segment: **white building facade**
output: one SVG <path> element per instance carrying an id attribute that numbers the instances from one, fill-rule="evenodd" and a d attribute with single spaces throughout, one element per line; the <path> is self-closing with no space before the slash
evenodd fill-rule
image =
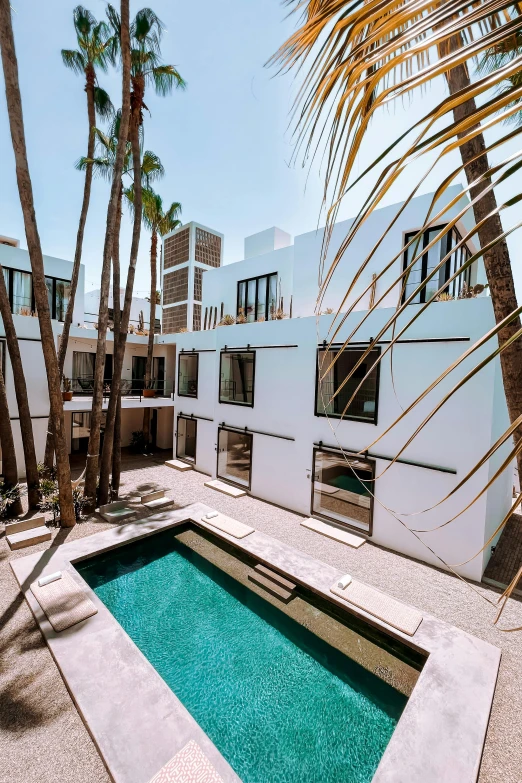
<path id="1" fill-rule="evenodd" d="M 313 316 L 323 231 L 304 234 L 291 245 L 287 234 L 272 229 L 246 241 L 245 260 L 205 272 L 201 307 L 238 318 L 238 324 L 205 329 L 160 337 L 160 341 L 177 343 L 177 368 L 175 403 L 175 456 L 193 464 L 197 470 L 245 489 L 255 496 L 307 516 L 314 516 L 365 536 L 377 544 L 440 567 L 452 566 L 461 575 L 480 581 L 492 549 L 483 547 L 509 508 L 512 495 L 512 471 L 506 471 L 464 514 L 445 524 L 466 507 L 487 483 L 508 450 L 503 448 L 457 492 L 441 503 L 495 442 L 509 424 L 498 363 L 492 362 L 447 402 L 394 463 L 390 462 L 436 404 L 490 348 L 483 348 L 460 365 L 399 423 L 385 432 L 426 387 L 495 324 L 489 296 L 433 303 L 408 329 L 393 350 L 393 370 L 389 351 L 366 379 L 343 418 L 340 413 L 374 360 L 338 394 L 335 403 L 327 403 L 370 340 L 384 327 L 401 297 L 398 289 L 386 295 L 362 325 L 321 385 L 318 381 L 318 364 L 329 360 L 367 313 L 368 293 L 344 322 L 329 356 L 325 350 L 333 315 Z M 399 218 L 384 247 L 365 271 L 353 296 L 364 290 L 386 257 L 398 256 L 395 271 L 390 270 L 388 281 L 397 276 L 405 262 L 401 251 L 410 233 L 422 225 L 432 196 L 416 198 Z M 398 207 L 379 210 L 337 270 L 322 307 L 336 309 L 349 281 Z M 331 258 L 348 231 L 350 220 L 336 225 L 329 252 Z M 464 282 L 470 285 L 485 281 L 482 266 L 476 262 Z M 373 356 L 384 353 L 392 335 L 389 329 L 381 338 Z M 405 323 L 424 300 L 410 306 L 399 323 Z M 389 285 L 380 280 L 374 292 L 376 302 Z M 429 253 L 418 273 L 424 275 L 434 259 Z M 447 222 L 460 207 L 462 200 L 440 222 Z M 459 222 L 457 227 L 461 236 L 469 227 Z M 445 254 L 439 246 L 437 261 Z"/>

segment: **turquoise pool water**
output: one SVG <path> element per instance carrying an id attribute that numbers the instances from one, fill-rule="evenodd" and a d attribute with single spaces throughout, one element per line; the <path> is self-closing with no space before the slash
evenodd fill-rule
<path id="1" fill-rule="evenodd" d="M 168 531 L 79 564 L 78 570 L 219 749 L 244 783 L 369 783 L 406 703 L 406 698 L 174 538 Z"/>

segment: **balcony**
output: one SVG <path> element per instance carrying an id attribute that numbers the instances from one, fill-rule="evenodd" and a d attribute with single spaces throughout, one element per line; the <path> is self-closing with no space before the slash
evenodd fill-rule
<path id="1" fill-rule="evenodd" d="M 144 381 L 136 379 L 122 379 L 120 395 L 122 409 L 139 407 L 144 408 L 174 407 L 174 403 L 172 399 L 172 387 L 168 385 L 166 381 L 153 380 L 155 397 L 144 396 Z M 64 411 L 89 411 L 92 407 L 92 398 L 94 383 L 94 376 L 82 376 L 71 379 L 71 386 L 73 393 L 73 399 L 64 403 Z M 111 390 L 112 379 L 108 378 L 103 381 L 103 410 L 107 409 Z"/>

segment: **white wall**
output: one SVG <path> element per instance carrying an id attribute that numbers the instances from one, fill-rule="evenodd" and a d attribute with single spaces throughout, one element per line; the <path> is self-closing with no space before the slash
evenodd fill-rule
<path id="1" fill-rule="evenodd" d="M 237 281 L 273 273 L 278 273 L 279 279 L 279 296 L 283 297 L 284 310 L 288 315 L 293 286 L 293 270 L 294 246 L 288 246 L 275 251 L 239 262 L 226 265 L 220 268 L 206 271 L 203 277 L 202 323 L 203 327 L 205 307 L 217 307 L 219 320 L 221 303 L 224 302 L 224 314 L 229 314 L 235 317 L 237 308 Z"/>
<path id="2" fill-rule="evenodd" d="M 175 411 L 212 418 L 213 422 L 198 421 L 196 469 L 216 475 L 217 422 L 294 437 L 294 442 L 254 434 L 251 494 L 305 514 L 310 515 L 313 443 L 340 444 L 347 450 L 368 449 L 375 454 L 393 456 L 439 400 L 486 351 L 482 349 L 444 380 L 427 398 L 377 444 L 371 445 L 415 398 L 494 323 L 490 298 L 438 303 L 427 310 L 408 330 L 407 339 L 466 337 L 468 342 L 427 342 L 396 345 L 393 354 L 394 391 L 389 354 L 381 362 L 378 425 L 354 421 L 321 418 L 314 415 L 316 357 L 317 344 L 326 336 L 332 316 L 322 316 L 317 333 L 315 317 L 224 327 L 205 332 L 176 335 L 177 349 L 218 349 L 200 354 L 198 399 L 175 397 Z M 456 520 L 436 531 L 413 535 L 406 527 L 431 531 L 463 509 L 488 481 L 487 465 L 455 495 L 431 511 L 424 510 L 442 500 L 488 449 L 506 417 L 501 385 L 492 405 L 499 366 L 491 364 L 446 403 L 404 453 L 403 458 L 424 464 L 457 470 L 457 475 L 419 467 L 376 460 L 376 492 L 372 540 L 381 545 L 442 567 L 442 563 L 423 545 L 423 541 L 447 563 L 458 564 L 480 551 L 487 536 L 486 527 L 497 523 L 506 505 L 506 482 L 498 484 L 496 492 L 483 497 Z M 223 346 L 238 347 L 245 346 L 298 344 L 298 348 L 257 349 L 256 353 L 254 408 L 218 403 L 219 351 Z M 367 342 L 391 315 L 391 311 L 383 308 L 373 313 L 355 339 Z M 484 563 L 481 555 L 457 570 L 469 578 L 480 579 Z M 354 312 L 340 334 L 342 340 L 364 314 Z"/>

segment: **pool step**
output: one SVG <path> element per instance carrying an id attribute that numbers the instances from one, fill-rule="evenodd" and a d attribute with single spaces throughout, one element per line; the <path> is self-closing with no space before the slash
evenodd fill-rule
<path id="1" fill-rule="evenodd" d="M 273 595 L 287 604 L 293 596 L 296 585 L 284 577 L 262 565 L 258 563 L 255 568 L 248 576 L 251 581 L 265 589 Z"/>

